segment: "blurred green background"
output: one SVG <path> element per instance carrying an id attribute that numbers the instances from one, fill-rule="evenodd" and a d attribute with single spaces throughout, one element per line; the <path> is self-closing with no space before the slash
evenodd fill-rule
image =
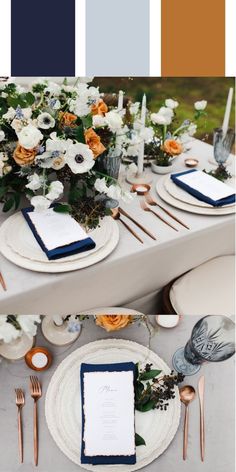
<path id="1" fill-rule="evenodd" d="M 234 78 L 220 77 L 207 77 L 197 78 L 193 77 L 187 78 L 166 78 L 162 77 L 158 78 L 148 77 L 95 77 L 92 85 L 99 86 L 101 91 L 107 93 L 116 93 L 120 90 L 124 91 L 126 96 L 130 97 L 134 101 L 141 101 L 144 92 L 147 96 L 147 106 L 152 111 L 157 111 L 166 98 L 175 98 L 180 104 L 177 110 L 180 121 L 193 118 L 193 105 L 195 101 L 204 99 L 208 101 L 206 120 L 201 120 L 201 125 L 198 130 L 196 137 L 205 138 L 207 142 L 212 142 L 212 132 L 215 127 L 221 126 L 223 119 L 229 87 L 235 87 Z M 230 126 L 235 128 L 235 103 L 233 103 L 231 113 Z"/>

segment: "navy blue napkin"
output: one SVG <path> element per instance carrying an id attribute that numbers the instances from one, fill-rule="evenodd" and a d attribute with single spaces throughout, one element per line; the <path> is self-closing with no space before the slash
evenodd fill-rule
<path id="1" fill-rule="evenodd" d="M 35 227 L 32 221 L 29 216 L 29 213 L 33 211 L 33 207 L 29 207 L 21 210 L 23 215 L 31 230 L 34 236 L 41 248 L 45 253 L 49 260 L 53 260 L 68 256 L 75 254 L 93 249 L 96 245 L 94 241 L 89 237 L 83 240 L 74 242 L 65 246 L 61 246 L 51 250 L 48 250 L 44 244 L 44 243 L 40 236 L 37 232 Z"/>
<path id="2" fill-rule="evenodd" d="M 191 169 L 193 170 L 190 170 L 174 174 L 171 174 L 171 178 L 176 185 L 177 185 L 187 192 L 192 195 L 196 198 L 201 201 L 203 201 L 213 206 L 218 207 L 231 204 L 235 202 L 235 194 L 232 187 L 232 195 L 229 196 L 222 199 L 216 200 L 214 200 L 210 198 L 198 191 L 194 189 L 185 183 L 184 183 L 177 177 L 187 174 L 198 171 L 195 169 Z"/>
<path id="3" fill-rule="evenodd" d="M 84 425 L 85 421 L 83 404 L 84 398 L 84 372 L 102 372 L 107 371 L 111 372 L 132 371 L 135 374 L 136 365 L 132 362 L 124 362 L 126 363 L 103 364 L 88 364 L 82 363 L 80 372 L 81 388 L 81 395 L 82 405 L 81 409 L 82 413 L 82 432 L 81 455 L 81 464 L 103 465 L 108 464 L 108 465 L 121 464 L 129 464 L 131 465 L 136 463 L 136 454 L 127 456 L 123 456 L 119 455 L 115 456 L 89 456 L 85 455 L 85 443 L 83 439 L 84 435 Z"/>

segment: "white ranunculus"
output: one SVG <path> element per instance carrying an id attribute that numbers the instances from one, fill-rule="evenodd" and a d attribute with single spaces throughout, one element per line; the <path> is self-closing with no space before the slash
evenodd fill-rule
<path id="1" fill-rule="evenodd" d="M 2 118 L 8 121 L 13 120 L 15 116 L 16 112 L 14 108 L 12 107 L 10 107 L 6 113 L 2 116 Z"/>
<path id="2" fill-rule="evenodd" d="M 134 102 L 136 103 L 131 103 L 130 107 L 129 108 L 130 113 L 134 115 L 136 115 L 138 113 L 140 105 L 140 102 Z"/>
<path id="3" fill-rule="evenodd" d="M 59 84 L 52 82 L 48 82 L 48 84 L 46 88 L 45 87 L 45 92 L 48 92 L 53 95 L 59 95 L 61 91 L 61 86 Z"/>
<path id="4" fill-rule="evenodd" d="M 5 139 L 5 135 L 4 131 L 0 129 L 0 142 L 4 140 Z"/>
<path id="5" fill-rule="evenodd" d="M 140 138 L 146 142 L 144 143 L 148 143 L 151 142 L 154 136 L 154 130 L 150 127 L 146 127 L 140 131 Z"/>
<path id="6" fill-rule="evenodd" d="M 43 138 L 43 136 L 41 132 L 34 126 L 30 124 L 28 125 L 22 129 L 18 135 L 19 144 L 26 149 L 32 149 L 36 147 Z"/>
<path id="7" fill-rule="evenodd" d="M 192 136 L 196 133 L 197 129 L 197 125 L 195 123 L 191 123 L 187 129 L 188 134 L 191 136 Z"/>
<path id="8" fill-rule="evenodd" d="M 101 193 L 105 193 L 106 195 L 108 188 L 106 184 L 106 180 L 105 177 L 101 179 L 97 178 L 95 182 L 94 186 L 97 191 Z"/>
<path id="9" fill-rule="evenodd" d="M 69 146 L 65 155 L 66 162 L 72 171 L 73 173 L 78 174 L 85 173 L 89 171 L 94 165 L 95 163 L 93 153 L 89 147 L 89 146 L 82 143 L 75 143 L 77 144 L 72 144 Z"/>
<path id="10" fill-rule="evenodd" d="M 194 106 L 197 111 L 201 111 L 205 110 L 205 109 L 207 105 L 207 101 L 206 100 L 202 100 L 200 101 L 196 101 L 194 104 Z"/>
<path id="11" fill-rule="evenodd" d="M 42 196 L 35 196 L 31 198 L 31 203 L 34 208 L 35 211 L 38 212 L 43 212 L 47 210 L 51 204 L 51 200 L 50 202 L 46 197 Z"/>
<path id="12" fill-rule="evenodd" d="M 17 320 L 22 330 L 26 335 L 30 337 L 34 337 L 36 335 L 37 331 L 37 323 L 40 323 L 41 321 L 40 315 L 17 315 Z"/>
<path id="13" fill-rule="evenodd" d="M 29 108 L 22 108 L 21 111 L 25 120 L 29 120 L 31 118 L 32 114 L 32 109 L 28 107 Z"/>
<path id="14" fill-rule="evenodd" d="M 24 126 L 23 121 L 17 118 L 14 118 L 12 122 L 11 121 L 11 126 L 17 134 L 22 130 Z"/>
<path id="15" fill-rule="evenodd" d="M 43 179 L 41 175 L 40 177 L 39 175 L 35 173 L 27 177 L 29 182 L 25 187 L 33 191 L 35 191 L 42 187 L 43 183 Z"/>
<path id="16" fill-rule="evenodd" d="M 171 122 L 171 118 L 165 117 L 164 115 L 157 113 L 152 113 L 151 116 L 151 120 L 154 124 L 163 125 L 169 125 Z"/>
<path id="17" fill-rule="evenodd" d="M 42 129 L 46 129 L 53 128 L 55 125 L 55 120 L 49 113 L 45 112 L 44 112 L 40 114 L 37 119 L 37 123 L 38 127 Z"/>
<path id="18" fill-rule="evenodd" d="M 1 315 L 0 318 L 0 341 L 4 341 L 2 342 L 8 343 L 16 339 L 22 335 L 21 331 L 16 329 L 12 323 L 7 322 L 7 315 Z"/>
<path id="19" fill-rule="evenodd" d="M 159 109 L 158 114 L 165 116 L 167 118 L 172 118 L 174 115 L 174 113 L 172 109 L 167 107 L 164 107 L 164 106 Z"/>
<path id="20" fill-rule="evenodd" d="M 114 184 L 110 185 L 107 192 L 107 196 L 110 198 L 114 199 L 119 200 L 121 196 L 121 188 L 117 185 L 112 185 Z"/>
<path id="21" fill-rule="evenodd" d="M 116 132 L 117 132 L 121 129 L 122 125 L 122 119 L 120 115 L 120 114 L 115 111 L 111 111 L 107 113 L 106 112 L 105 116 L 107 124 L 111 131 L 115 133 Z"/>
<path id="22" fill-rule="evenodd" d="M 100 115 L 96 114 L 98 115 L 94 115 L 92 119 L 93 121 L 93 127 L 96 128 L 103 127 L 107 125 L 106 120 L 104 116 Z"/>
<path id="23" fill-rule="evenodd" d="M 54 181 L 53 183 L 52 181 L 49 187 L 49 191 L 46 195 L 46 198 L 52 201 L 58 199 L 63 193 L 64 188 L 62 183 L 59 181 Z"/>
<path id="24" fill-rule="evenodd" d="M 165 106 L 168 108 L 172 109 L 172 110 L 178 107 L 179 103 L 176 101 L 172 99 L 166 99 L 165 102 Z"/>

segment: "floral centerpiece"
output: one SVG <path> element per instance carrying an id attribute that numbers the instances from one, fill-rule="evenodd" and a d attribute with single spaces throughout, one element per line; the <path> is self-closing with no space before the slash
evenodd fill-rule
<path id="1" fill-rule="evenodd" d="M 103 216 L 108 213 L 106 203 L 108 199 L 121 198 L 123 193 L 116 180 L 99 174 L 96 169 L 96 160 L 105 152 L 116 147 L 116 139 L 118 134 L 122 137 L 124 124 L 122 116 L 115 107 L 109 108 L 103 100 L 98 88 L 91 86 L 83 79 L 77 79 L 74 85 L 68 85 L 66 80 L 60 84 L 41 79 L 30 85 L 28 90 L 12 82 L 0 83 L 0 199 L 3 203 L 3 212 L 19 208 L 22 197 L 27 197 L 36 211 L 43 211 L 63 198 L 63 203 L 54 205 L 54 211 L 69 212 L 80 222 L 89 228 L 95 227 Z"/>

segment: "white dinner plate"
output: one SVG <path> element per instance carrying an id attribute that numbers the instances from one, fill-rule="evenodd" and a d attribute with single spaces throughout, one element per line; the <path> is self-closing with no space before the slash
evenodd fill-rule
<path id="1" fill-rule="evenodd" d="M 172 206 L 185 211 L 198 214 L 211 216 L 212 215 L 227 215 L 235 213 L 235 206 L 221 207 L 210 207 L 210 208 L 193 205 L 189 203 L 183 202 L 169 194 L 165 187 L 165 183 L 170 176 L 164 176 L 157 180 L 156 186 L 156 190 L 161 199 Z"/>
<path id="2" fill-rule="evenodd" d="M 93 363 L 111 363 L 132 361 L 136 363 L 139 362 L 143 367 L 148 363 L 152 363 L 154 368 L 160 369 L 166 374 L 170 373 L 170 369 L 162 359 L 155 353 L 142 345 L 131 341 L 116 339 L 107 339 L 93 342 L 81 347 L 68 356 L 58 367 L 52 377 L 46 394 L 45 405 L 45 414 L 49 430 L 59 448 L 73 462 L 88 470 L 95 470 L 99 472 L 104 472 L 107 468 L 108 472 L 132 472 L 146 466 L 162 454 L 169 445 L 177 432 L 180 416 L 180 401 L 177 387 L 175 388 L 176 394 L 174 399 L 169 402 L 169 406 L 166 411 L 154 410 L 145 413 L 135 412 L 136 432 L 146 440 L 146 446 L 140 446 L 136 448 L 137 460 L 135 465 L 120 465 L 114 466 L 81 464 L 80 460 L 81 440 L 81 409 L 80 386 L 80 366 L 82 362 Z M 122 312 L 127 313 L 125 307 Z"/>
<path id="3" fill-rule="evenodd" d="M 67 258 L 63 258 L 57 261 L 36 261 L 23 256 L 15 252 L 9 245 L 7 241 L 8 233 L 8 222 L 11 217 L 4 222 L 0 228 L 0 246 L 2 254 L 9 260 L 15 264 L 26 269 L 39 272 L 56 273 L 72 271 L 84 268 L 93 265 L 107 257 L 115 248 L 119 240 L 119 230 L 117 222 L 110 217 L 109 217 L 110 232 L 110 236 L 105 245 L 95 252 L 87 251 L 86 257 L 78 257 L 67 261 Z M 33 233 L 31 238 L 34 238 Z"/>
<path id="4" fill-rule="evenodd" d="M 6 234 L 6 241 L 12 250 L 21 256 L 34 261 L 42 262 L 52 264 L 57 264 L 63 262 L 68 262 L 86 257 L 96 252 L 106 245 L 111 235 L 112 229 L 112 225 L 111 218 L 107 217 L 100 221 L 100 226 L 88 233 L 88 236 L 92 238 L 97 245 L 94 249 L 54 260 L 49 260 L 44 252 L 41 248 L 21 212 L 19 212 L 9 217 L 5 224 L 7 225 Z"/>
<path id="5" fill-rule="evenodd" d="M 165 188 L 170 195 L 174 197 L 174 198 L 191 205 L 208 208 L 215 208 L 214 206 L 207 203 L 203 201 L 199 200 L 180 187 L 174 183 L 170 177 L 170 176 L 168 176 L 169 178 L 164 181 Z M 232 203 L 228 205 L 224 205 L 224 208 L 233 207 L 234 207 L 235 203 Z M 232 187 L 234 191 L 235 187 L 232 181 L 227 184 L 232 186 Z"/>

